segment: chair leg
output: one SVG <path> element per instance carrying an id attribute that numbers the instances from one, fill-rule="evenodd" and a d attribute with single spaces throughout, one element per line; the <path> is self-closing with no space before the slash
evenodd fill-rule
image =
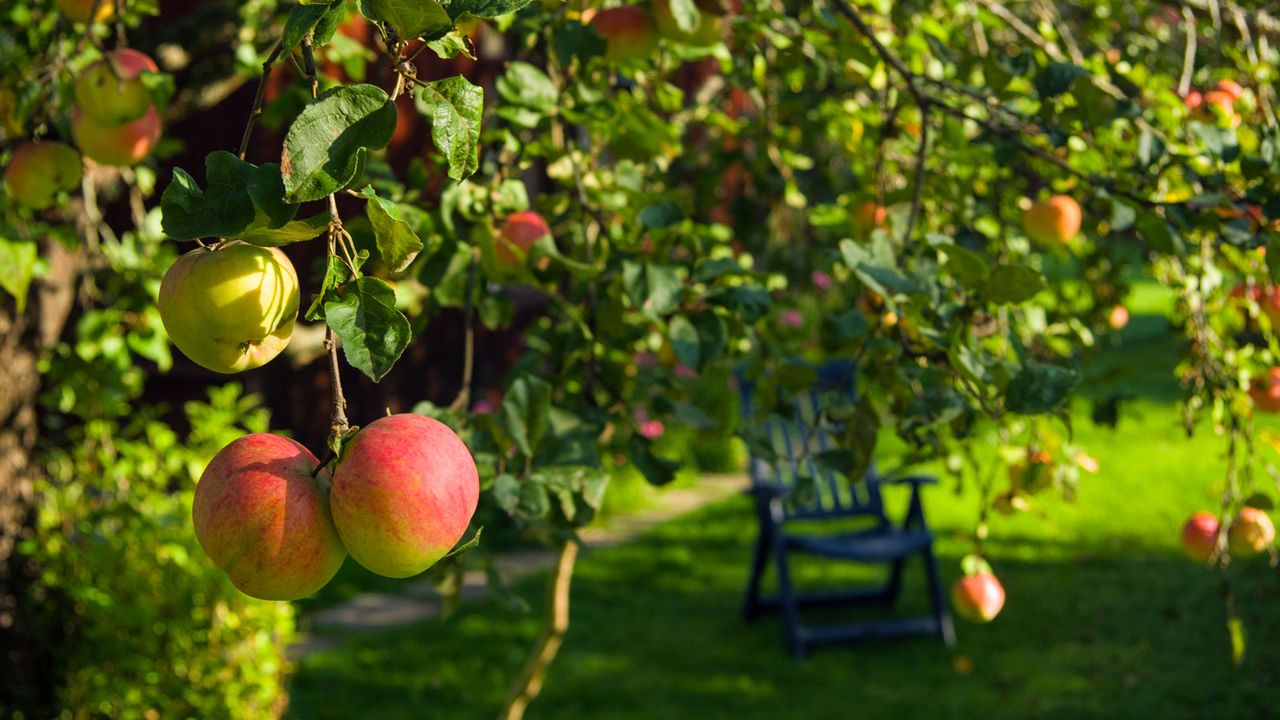
<path id="1" fill-rule="evenodd" d="M 767 568 L 769 549 L 769 539 L 763 529 L 758 535 L 754 548 L 753 558 L 743 606 L 743 617 L 746 622 L 752 622 L 759 614 L 759 608 L 760 588 L 764 572 Z"/>
<path id="2" fill-rule="evenodd" d="M 924 551 L 929 589 L 932 602 L 934 618 L 938 625 L 941 636 L 947 647 L 955 647 L 955 632 L 950 612 L 948 607 L 931 546 Z"/>
<path id="3" fill-rule="evenodd" d="M 895 603 L 900 593 L 903 568 L 905 562 L 905 558 L 900 558 L 891 562 L 890 574 L 887 582 L 884 588 L 884 596 L 886 601 L 890 604 Z"/>
<path id="4" fill-rule="evenodd" d="M 803 659 L 807 653 L 801 635 L 797 600 L 791 582 L 786 551 L 779 542 L 774 542 L 774 548 L 778 579 L 780 604 L 789 652 L 795 659 Z"/>

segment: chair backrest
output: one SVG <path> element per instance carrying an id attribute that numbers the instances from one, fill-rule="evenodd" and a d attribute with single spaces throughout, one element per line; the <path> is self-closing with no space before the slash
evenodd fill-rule
<path id="1" fill-rule="evenodd" d="M 772 448 L 774 459 L 759 457 L 753 450 L 749 470 L 753 489 L 764 490 L 781 487 L 789 492 L 784 506 L 789 519 L 799 519 L 867 515 L 884 521 L 884 509 L 874 471 L 868 471 L 865 477 L 850 483 L 814 460 L 814 455 L 838 447 L 832 435 L 840 428 L 823 414 L 822 398 L 837 396 L 851 401 L 855 398 L 856 367 L 852 360 L 835 360 L 814 367 L 818 382 L 808 391 L 779 399 L 790 409 L 790 418 L 772 412 L 757 418 L 756 382 L 737 374 L 744 423 L 760 423 L 758 437 Z M 766 493 L 757 493 L 758 499 Z"/>

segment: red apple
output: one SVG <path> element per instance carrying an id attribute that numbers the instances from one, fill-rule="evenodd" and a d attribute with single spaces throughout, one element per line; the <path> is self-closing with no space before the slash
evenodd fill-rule
<path id="1" fill-rule="evenodd" d="M 1245 506 L 1237 513 L 1228 530 L 1228 543 L 1231 554 L 1238 557 L 1248 557 L 1261 553 L 1273 544 L 1276 536 L 1274 526 L 1268 515 L 1260 509 Z"/>
<path id="2" fill-rule="evenodd" d="M 115 126 L 106 126 L 92 121 L 79 107 L 73 112 L 71 124 L 73 138 L 83 154 L 101 164 L 115 166 L 130 166 L 139 163 L 150 154 L 161 134 L 161 119 L 153 105 L 140 117 L 130 122 Z"/>
<path id="3" fill-rule="evenodd" d="M 347 445 L 334 470 L 331 497 L 332 515 L 337 531 L 351 556 L 367 569 L 384 576 L 398 578 L 420 574 L 447 554 L 463 535 L 477 506 L 479 494 L 478 470 L 467 446 L 449 427 L 433 419 L 413 414 L 398 414 L 380 418 L 362 429 Z"/>
<path id="4" fill-rule="evenodd" d="M 1185 523 L 1182 530 L 1181 541 L 1183 549 L 1190 558 L 1199 562 L 1204 563 L 1208 561 L 1216 550 L 1219 531 L 1219 522 L 1217 516 L 1207 511 L 1199 511 L 1192 515 Z"/>
<path id="5" fill-rule="evenodd" d="M 1108 316 L 1108 325 L 1114 330 L 1120 330 L 1129 324 L 1130 316 L 1129 312 L 1125 306 L 1117 304 L 1110 309 Z"/>
<path id="6" fill-rule="evenodd" d="M 313 479 L 318 461 L 305 447 L 290 439 L 270 434 L 253 434 L 239 438 L 222 449 L 207 466 L 196 487 L 193 506 L 193 522 L 197 540 L 216 566 L 225 571 L 235 586 L 247 595 L 268 600 L 291 600 L 311 595 L 329 582 L 341 566 L 346 554 L 331 520 L 327 495 L 328 471 L 322 471 Z"/>
<path id="7" fill-rule="evenodd" d="M 1203 103 L 1203 96 L 1199 91 L 1191 90 L 1183 97 L 1185 107 L 1194 112 L 1199 109 Z"/>
<path id="8" fill-rule="evenodd" d="M 1223 92 L 1231 96 L 1233 100 L 1238 101 L 1244 96 L 1244 88 L 1238 83 L 1232 80 L 1224 79 L 1216 83 L 1215 90 Z"/>
<path id="9" fill-rule="evenodd" d="M 1027 236 L 1035 242 L 1048 246 L 1059 245 L 1069 242 L 1076 236 L 1080 229 L 1082 221 L 1082 211 L 1078 203 L 1071 197 L 1064 195 L 1056 195 L 1046 201 L 1034 203 L 1023 215 L 1023 223 Z"/>
<path id="10" fill-rule="evenodd" d="M 1262 376 L 1253 380 L 1248 391 L 1249 395 L 1259 412 L 1268 413 L 1275 413 L 1280 412 L 1280 367 L 1272 367 Z"/>
<path id="11" fill-rule="evenodd" d="M 137 119 L 147 112 L 152 103 L 151 95 L 140 76 L 145 72 L 158 72 L 158 68 L 152 59 L 141 52 L 126 48 L 109 52 L 86 68 L 77 79 L 74 88 L 76 100 L 80 109 L 88 119 L 102 126 L 115 126 Z"/>
<path id="12" fill-rule="evenodd" d="M 859 205 L 855 212 L 855 228 L 859 233 L 869 234 L 873 229 L 886 227 L 887 221 L 887 209 L 870 200 Z"/>
<path id="13" fill-rule="evenodd" d="M 59 192 L 72 190 L 79 185 L 82 177 L 82 163 L 79 155 L 74 149 L 60 142 L 43 141 L 19 145 L 14 151 L 4 174 L 4 182 L 11 196 L 20 203 L 37 210 L 46 208 L 53 204 Z"/>
<path id="14" fill-rule="evenodd" d="M 543 237 L 550 235 L 550 227 L 541 215 L 532 211 L 521 211 L 508 216 L 495 243 L 495 259 L 498 265 L 506 269 L 514 269 L 520 266 L 536 242 Z"/>
<path id="15" fill-rule="evenodd" d="M 1234 105 L 1237 99 L 1230 93 L 1222 90 L 1211 90 L 1203 94 L 1203 106 L 1199 108 L 1202 120 L 1221 123 L 1233 127 L 1238 127 L 1243 120 L 1235 111 Z"/>
<path id="16" fill-rule="evenodd" d="M 650 57 L 656 46 L 656 38 L 653 24 L 648 13 L 639 6 L 630 5 L 600 10 L 590 17 L 589 26 L 606 39 L 607 45 L 606 56 L 613 61 L 626 58 L 641 59 Z"/>
<path id="17" fill-rule="evenodd" d="M 994 574 L 987 572 L 981 572 L 963 577 L 956 581 L 952 588 L 951 597 L 954 609 L 957 615 L 966 620 L 981 623 L 991 622 L 1002 609 L 1005 599 L 1005 592 L 1001 584 Z"/>

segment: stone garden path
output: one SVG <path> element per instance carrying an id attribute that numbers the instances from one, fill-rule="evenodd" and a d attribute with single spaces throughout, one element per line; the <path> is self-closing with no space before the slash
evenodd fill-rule
<path id="1" fill-rule="evenodd" d="M 364 593 L 344 602 L 307 615 L 303 622 L 310 630 L 289 649 L 294 659 L 337 645 L 336 637 L 351 631 L 370 631 L 387 629 L 439 616 L 442 601 L 429 579 L 406 583 L 403 591 L 398 593 Z M 617 516 L 599 525 L 586 528 L 580 534 L 586 550 L 609 547 L 629 542 L 653 527 L 740 492 L 748 486 L 744 475 L 704 475 L 694 487 L 669 489 L 656 493 L 650 506 L 636 513 Z M 552 566 L 556 555 L 551 549 L 531 549 L 505 553 L 496 559 L 498 571 L 508 584 Z M 464 601 L 485 597 L 486 592 L 484 570 L 476 569 L 465 573 L 461 595 Z"/>

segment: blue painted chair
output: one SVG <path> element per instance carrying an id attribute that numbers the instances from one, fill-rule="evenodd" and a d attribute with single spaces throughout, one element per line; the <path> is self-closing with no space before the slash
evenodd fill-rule
<path id="1" fill-rule="evenodd" d="M 790 399 L 791 418 L 772 414 L 762 421 L 755 417 L 755 383 L 738 374 L 744 422 L 759 422 L 774 451 L 774 459 L 751 457 L 750 475 L 759 528 L 744 606 L 744 617 L 749 623 L 765 611 L 781 610 L 789 650 L 794 657 L 803 658 L 811 646 L 876 638 L 938 633 L 948 646 L 954 645 L 954 630 L 932 551 L 933 536 L 925 524 L 920 486 L 937 482 L 929 476 L 884 477 L 872 467 L 860 482 L 849 483 L 815 463 L 812 455 L 835 447 L 830 434 L 838 428 L 821 413 L 821 398 L 833 394 L 853 400 L 856 372 L 853 361 L 833 361 L 815 368 L 819 380 L 811 391 Z M 931 611 L 927 617 L 869 620 L 847 624 L 813 626 L 800 623 L 800 608 L 875 604 L 892 605 L 899 596 L 905 560 L 918 555 L 924 559 Z M 836 591 L 801 593 L 794 587 L 788 558 L 793 552 L 888 567 L 888 579 L 883 585 Z M 881 497 L 882 485 L 910 485 L 912 496 L 904 521 L 896 526 L 887 517 Z M 771 559 L 777 569 L 778 595 L 762 598 L 761 581 Z M 809 526 L 841 525 L 827 532 L 794 530 L 797 521 Z M 857 519 L 867 526 L 848 530 Z M 801 480 L 809 486 L 801 493 Z"/>

